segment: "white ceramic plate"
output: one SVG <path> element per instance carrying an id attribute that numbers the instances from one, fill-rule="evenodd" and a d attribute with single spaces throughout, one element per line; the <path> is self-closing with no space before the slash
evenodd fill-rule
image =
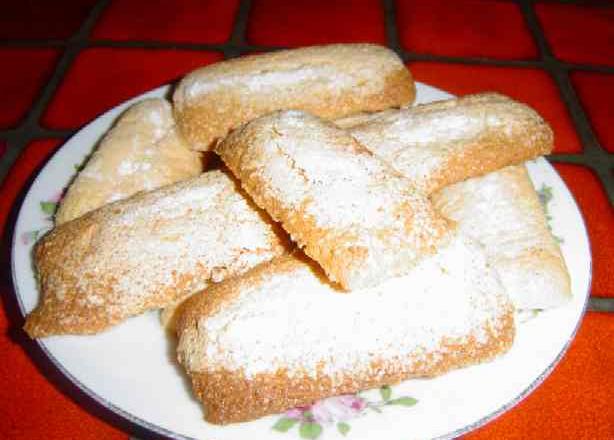
<path id="1" fill-rule="evenodd" d="M 528 164 L 531 177 L 537 189 L 550 188 L 553 197 L 547 205 L 554 234 L 562 239 L 562 250 L 571 274 L 573 300 L 562 308 L 541 313 L 518 326 L 517 338 L 510 352 L 493 362 L 455 371 L 435 379 L 410 380 L 386 390 L 371 390 L 356 397 L 328 399 L 311 408 L 311 416 L 317 423 L 298 423 L 292 420 L 305 416 L 298 413 L 266 417 L 252 422 L 221 427 L 204 423 L 200 406 L 192 396 L 188 382 L 175 362 L 173 345 L 160 326 L 157 313 L 153 312 L 134 318 L 100 335 L 83 337 L 67 336 L 51 337 L 38 342 L 59 370 L 96 401 L 138 425 L 172 438 L 225 439 L 279 439 L 304 438 L 397 439 L 453 437 L 476 428 L 513 406 L 540 384 L 560 359 L 574 336 L 585 309 L 590 280 L 590 253 L 586 230 L 580 213 L 568 189 L 547 161 L 540 159 Z M 14 283 L 18 301 L 24 314 L 33 309 L 39 298 L 31 261 L 32 245 L 38 235 L 51 227 L 50 214 L 59 195 L 101 136 L 127 106 L 146 97 L 163 96 L 169 92 L 167 86 L 142 95 L 107 112 L 82 129 L 57 152 L 36 178 L 25 199 L 16 224 L 12 258 Z M 450 94 L 418 83 L 418 103 L 449 98 Z"/>

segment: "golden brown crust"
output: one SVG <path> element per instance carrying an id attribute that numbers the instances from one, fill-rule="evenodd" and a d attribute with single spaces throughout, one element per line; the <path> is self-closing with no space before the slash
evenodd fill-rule
<path id="1" fill-rule="evenodd" d="M 407 341 L 403 356 L 379 354 L 375 357 L 365 349 L 364 358 L 369 360 L 348 369 L 338 370 L 325 362 L 320 363 L 316 374 L 287 367 L 271 371 L 247 374 L 241 367 L 230 369 L 217 362 L 212 353 L 229 348 L 217 339 L 223 336 L 217 331 L 207 335 L 206 324 L 220 313 L 226 313 L 230 309 L 237 310 L 237 316 L 259 316 L 259 324 L 266 325 L 256 306 L 244 303 L 246 297 L 259 304 L 266 302 L 275 286 L 281 285 L 286 297 L 286 304 L 297 304 L 297 291 L 291 288 L 293 282 L 296 289 L 313 279 L 315 274 L 322 284 L 327 283 L 318 267 L 310 264 L 310 274 L 303 278 L 306 260 L 299 254 L 292 256 L 282 256 L 255 268 L 244 275 L 211 287 L 187 301 L 178 326 L 179 343 L 178 352 L 179 360 L 191 377 L 194 391 L 199 400 L 203 402 L 206 420 L 212 423 L 223 424 L 245 421 L 309 404 L 316 400 L 334 395 L 348 394 L 375 387 L 394 384 L 410 378 L 437 376 L 453 369 L 487 361 L 505 352 L 511 347 L 515 334 L 514 309 L 504 296 L 495 308 L 481 310 L 492 318 L 484 320 L 453 336 L 443 336 L 434 347 L 428 348 L 419 341 Z M 309 321 L 314 328 L 330 325 L 327 319 L 321 322 Z M 264 336 L 255 346 L 267 351 L 267 340 Z M 246 325 L 245 321 L 234 319 L 229 320 L 228 326 Z M 305 343 L 301 340 L 292 340 L 293 351 Z M 332 351 L 331 359 L 334 364 L 335 355 L 346 356 L 342 349 L 343 354 Z M 501 295 L 500 291 L 487 291 L 494 296 Z M 388 344 L 385 337 L 378 342 L 383 345 Z M 288 312 L 283 308 L 290 305 L 281 305 L 281 314 Z M 332 291 L 324 289 L 327 295 L 336 295 Z M 227 321 L 223 320 L 215 324 L 213 329 Z M 303 351 L 310 352 L 310 347 L 303 347 Z M 241 349 L 250 350 L 250 344 Z M 313 295 L 317 294 L 317 283 Z M 465 307 L 482 307 L 473 305 Z"/>
<path id="2" fill-rule="evenodd" d="M 393 385 L 405 380 L 413 378 L 438 376 L 452 370 L 488 361 L 507 351 L 513 343 L 515 332 L 513 311 L 511 308 L 501 322 L 501 328 L 496 332 L 489 331 L 487 339 L 478 341 L 475 337 L 461 342 L 451 339 L 442 343 L 440 350 L 428 354 L 426 361 L 415 362 L 412 358 L 381 361 L 374 361 L 368 371 L 361 372 L 351 371 L 344 372 L 339 383 L 333 384 L 330 377 L 322 373 L 315 377 L 307 375 L 290 377 L 285 371 L 280 370 L 274 374 L 260 374 L 249 380 L 237 372 L 221 370 L 214 372 L 190 372 L 194 393 L 203 404 L 205 409 L 205 418 L 209 423 L 222 424 L 249 421 L 263 416 L 282 412 L 292 408 L 309 405 L 317 400 L 336 395 L 351 394 L 361 391 L 386 385 Z"/>
<path id="3" fill-rule="evenodd" d="M 177 323 L 182 313 L 184 305 L 191 296 L 181 299 L 180 300 L 166 306 L 160 310 L 160 314 L 159 318 L 161 324 L 170 335 L 175 335 L 176 333 Z"/>
<path id="4" fill-rule="evenodd" d="M 219 281 L 286 252 L 286 239 L 262 212 L 258 211 L 237 189 L 236 182 L 220 171 L 213 171 L 194 179 L 165 187 L 149 193 L 140 193 L 128 199 L 105 206 L 54 229 L 37 244 L 34 251 L 34 259 L 42 297 L 39 304 L 28 316 L 24 328 L 32 338 L 58 334 L 85 334 L 96 333 L 125 319 L 150 309 L 161 308 L 205 287 L 211 281 Z"/>
<path id="5" fill-rule="evenodd" d="M 195 149 L 203 151 L 211 149 L 213 141 L 226 135 L 229 130 L 259 116 L 281 109 L 297 109 L 307 111 L 328 119 L 333 119 L 364 111 L 376 111 L 412 103 L 415 97 L 415 86 L 411 75 L 394 52 L 380 46 L 365 44 L 347 44 L 309 47 L 248 56 L 225 61 L 196 70 L 184 78 L 178 86 L 173 98 L 179 127 Z"/>
<path id="6" fill-rule="evenodd" d="M 330 279 L 349 289 L 374 285 L 392 276 L 398 276 L 408 272 L 421 257 L 432 254 L 450 231 L 451 225 L 436 213 L 427 199 L 412 188 L 410 183 L 372 154 L 345 132 L 314 116 L 299 111 L 283 111 L 264 116 L 237 129 L 216 146 L 216 151 L 241 182 L 242 186 L 251 197 L 290 233 L 293 239 L 304 248 L 305 253 L 322 265 Z"/>
<path id="7" fill-rule="evenodd" d="M 498 93 L 483 93 L 418 106 L 400 110 L 383 112 L 380 117 L 370 115 L 366 122 L 349 128 L 349 132 L 365 146 L 388 163 L 426 193 L 430 194 L 444 187 L 469 178 L 483 175 L 506 166 L 523 162 L 551 152 L 553 147 L 553 134 L 547 123 L 531 108 Z"/>

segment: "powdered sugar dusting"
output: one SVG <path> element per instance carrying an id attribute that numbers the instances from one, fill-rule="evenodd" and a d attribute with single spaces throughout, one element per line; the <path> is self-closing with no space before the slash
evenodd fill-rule
<path id="1" fill-rule="evenodd" d="M 390 72 L 404 68 L 401 61 L 391 50 L 378 46 L 363 44 L 348 44 L 309 47 L 249 56 L 217 63 L 197 70 L 185 77 L 179 85 L 174 96 L 175 103 L 180 107 L 192 100 L 208 93 L 232 89 L 247 92 L 260 93 L 264 92 L 294 94 L 298 89 L 303 97 L 306 89 L 311 92 L 324 90 L 338 94 L 347 93 L 348 89 L 355 93 L 372 93 L 385 88 L 385 79 Z"/>
<path id="2" fill-rule="evenodd" d="M 341 277 L 320 261 L 331 278 L 351 288 L 373 284 L 391 276 L 399 275 L 408 271 L 417 257 L 440 239 L 447 226 L 432 210 L 427 199 L 414 190 L 410 182 L 370 153 L 344 132 L 305 113 L 297 111 L 285 111 L 260 119 L 242 133 L 235 135 L 249 137 L 249 152 L 244 155 L 238 169 L 239 176 L 256 172 L 263 184 L 260 188 L 246 188 L 253 194 L 266 193 L 289 213 L 300 208 L 305 217 L 312 220 L 316 228 L 325 231 L 328 242 L 310 243 L 304 228 L 293 228 L 283 216 L 279 219 L 298 242 L 305 246 L 308 254 L 318 259 L 310 250 L 310 246 L 360 247 L 366 251 L 362 261 L 356 260 L 356 268 L 344 268 L 351 276 Z M 231 155 L 236 147 L 232 137 L 220 146 L 221 156 L 225 157 L 225 147 Z"/>
<path id="3" fill-rule="evenodd" d="M 160 139 L 174 124 L 171 115 L 171 111 L 170 106 L 165 106 L 152 109 L 147 115 L 147 122 L 152 126 L 153 130 L 153 135 L 156 139 Z"/>
<path id="4" fill-rule="evenodd" d="M 463 154 L 471 144 L 477 142 L 479 138 L 493 132 L 512 138 L 522 139 L 529 143 L 537 141 L 531 137 L 531 132 L 543 135 L 544 130 L 527 130 L 528 121 L 540 121 L 539 116 L 531 109 L 506 97 L 493 93 L 485 93 L 392 111 L 383 112 L 380 116 L 372 116 L 367 122 L 349 128 L 349 132 L 364 145 L 421 188 L 428 186 L 430 180 L 447 167 L 450 159 Z"/>
<path id="5" fill-rule="evenodd" d="M 432 196 L 433 203 L 446 216 L 456 221 L 461 231 L 482 243 L 490 262 L 498 272 L 505 288 L 517 307 L 540 309 L 559 306 L 566 303 L 571 297 L 568 274 L 559 248 L 548 228 L 542 207 L 524 166 L 515 166 L 506 168 L 479 178 L 473 178 L 445 188 Z"/>
<path id="6" fill-rule="evenodd" d="M 337 90 L 346 89 L 356 82 L 350 73 L 341 72 L 332 66 L 322 65 L 300 67 L 286 70 L 270 71 L 266 70 L 244 74 L 226 75 L 211 81 L 192 81 L 186 87 L 186 95 L 190 98 L 230 87 L 256 93 L 272 92 L 282 90 L 299 83 L 307 84 L 312 83 L 318 86 Z"/>
<path id="7" fill-rule="evenodd" d="M 445 164 L 449 154 L 461 145 L 463 140 L 469 139 L 477 134 L 484 126 L 483 118 L 476 118 L 460 111 L 455 113 L 448 107 L 439 112 L 432 111 L 426 112 L 421 112 L 419 107 L 400 110 L 394 113 L 390 112 L 361 125 L 349 129 L 350 133 L 359 141 L 405 176 L 418 184 L 426 182 L 439 169 Z"/>
<path id="8" fill-rule="evenodd" d="M 151 169 L 151 163 L 145 162 L 136 162 L 132 161 L 124 160 L 119 165 L 117 169 L 117 174 L 121 176 L 125 176 L 139 172 L 143 172 Z"/>
<path id="9" fill-rule="evenodd" d="M 164 188 L 137 198 L 128 199 L 106 207 L 105 221 L 98 222 L 78 238 L 87 241 L 86 251 L 73 256 L 80 261 L 72 268 L 80 273 L 76 287 L 82 294 L 80 301 L 99 305 L 101 295 L 113 299 L 109 305 L 109 313 L 123 313 L 128 309 L 146 304 L 159 307 L 204 287 L 214 276 L 218 282 L 224 275 L 238 273 L 282 253 L 284 249 L 272 228 L 236 189 L 233 181 L 222 172 L 212 171 L 192 180 Z M 59 295 L 63 295 L 61 284 L 55 292 Z M 167 298 L 164 293 L 169 288 L 171 298 Z"/>
<path id="10" fill-rule="evenodd" d="M 291 186 L 272 184 L 272 190 L 279 198 L 287 203 L 299 204 L 309 197 L 310 201 L 306 206 L 306 212 L 314 217 L 317 225 L 321 227 L 347 228 L 358 225 L 365 227 L 378 223 L 384 228 L 392 221 L 398 224 L 400 220 L 391 215 L 398 203 L 399 194 L 408 195 L 407 182 L 391 174 L 389 168 L 352 143 L 351 139 L 347 138 L 345 148 L 331 145 L 330 132 L 321 133 L 320 126 L 305 124 L 304 114 L 297 112 L 289 112 L 282 115 L 278 123 L 273 128 L 280 136 L 270 138 L 263 148 L 280 153 L 279 160 L 287 166 L 262 168 L 263 175 L 273 183 L 284 178 L 283 173 L 287 171 L 288 161 L 297 179 L 297 185 Z"/>
<path id="11" fill-rule="evenodd" d="M 472 337 L 479 342 L 484 342 L 487 331 L 495 330 L 502 315 L 509 312 L 510 305 L 495 274 L 488 266 L 479 246 L 464 238 L 456 237 L 450 244 L 431 257 L 425 259 L 406 276 L 392 279 L 374 288 L 364 289 L 345 295 L 336 291 L 314 274 L 306 263 L 299 264 L 291 271 L 273 275 L 260 282 L 245 288 L 238 296 L 219 310 L 215 315 L 201 318 L 198 326 L 199 338 L 195 353 L 190 353 L 191 345 L 179 342 L 191 371 L 220 370 L 241 371 L 248 379 L 259 373 L 273 373 L 280 369 L 287 369 L 289 375 L 306 373 L 314 377 L 323 365 L 323 373 L 332 378 L 341 371 L 359 371 L 368 369 L 372 360 L 408 359 L 411 355 L 417 363 L 441 347 L 444 338 L 464 339 Z M 203 348 L 202 356 L 193 355 Z"/>

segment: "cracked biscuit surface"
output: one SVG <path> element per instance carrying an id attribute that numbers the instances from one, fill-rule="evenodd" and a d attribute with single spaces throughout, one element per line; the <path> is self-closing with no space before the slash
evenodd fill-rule
<path id="1" fill-rule="evenodd" d="M 282 111 L 259 118 L 235 130 L 215 150 L 240 181 L 242 186 L 255 202 L 279 222 L 306 253 L 323 267 L 328 277 L 348 290 L 374 285 L 391 277 L 407 273 L 423 256 L 432 254 L 448 237 L 453 225 L 434 211 L 429 200 L 413 188 L 411 183 L 370 152 L 344 131 L 312 115 L 298 111 Z"/>

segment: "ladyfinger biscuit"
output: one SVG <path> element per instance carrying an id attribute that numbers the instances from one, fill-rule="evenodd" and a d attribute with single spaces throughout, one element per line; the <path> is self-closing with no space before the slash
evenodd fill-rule
<path id="1" fill-rule="evenodd" d="M 445 188 L 431 196 L 435 207 L 445 216 L 456 221 L 460 230 L 483 244 L 489 260 L 498 273 L 503 285 L 517 308 L 522 309 L 544 309 L 565 304 L 571 297 L 570 278 L 559 247 L 549 230 L 544 211 L 524 165 L 508 167 L 479 178 L 474 178 Z"/>
<path id="2" fill-rule="evenodd" d="M 155 191 L 135 195 L 125 200 L 113 203 L 57 227 L 44 237 L 35 247 L 34 260 L 42 296 L 39 304 L 27 317 L 24 328 L 31 337 L 42 337 L 57 334 L 87 334 L 99 332 L 131 316 L 169 305 L 203 288 L 209 283 L 244 271 L 285 252 L 285 241 L 265 214 L 252 205 L 238 190 L 236 182 L 221 171 L 212 171 L 190 180 L 161 188 Z"/>
<path id="3" fill-rule="evenodd" d="M 456 235 L 434 255 L 424 258 L 407 276 L 391 279 L 373 288 L 358 290 L 349 295 L 340 294 L 315 264 L 295 255 L 281 257 L 251 270 L 244 275 L 213 286 L 187 300 L 178 324 L 178 358 L 191 378 L 195 394 L 204 404 L 206 421 L 218 424 L 239 422 L 309 404 L 318 399 L 397 383 L 408 378 L 437 376 L 453 369 L 489 360 L 503 353 L 511 346 L 515 332 L 513 307 L 477 244 Z"/>
<path id="4" fill-rule="evenodd" d="M 553 145 L 553 134 L 546 122 L 531 108 L 502 95 L 494 93 L 484 93 L 397 110 L 385 112 L 378 117 L 368 116 L 366 122 L 349 128 L 349 132 L 366 147 L 412 181 L 419 189 L 428 194 L 449 185 L 471 177 L 476 177 L 509 165 L 517 164 L 551 152 Z"/>
<path id="5" fill-rule="evenodd" d="M 229 130 L 264 114 L 283 109 L 298 109 L 310 112 L 327 119 L 337 118 L 364 111 L 376 111 L 413 102 L 415 95 L 415 86 L 409 72 L 395 53 L 385 47 L 369 44 L 337 44 L 324 46 L 316 46 L 248 56 L 217 63 L 197 70 L 186 76 L 179 84 L 173 97 L 177 120 L 182 132 L 196 150 L 211 150 L 213 141 L 226 135 Z"/>
<path id="6" fill-rule="evenodd" d="M 380 119 L 385 116 L 391 116 L 397 114 L 400 109 L 395 108 L 392 108 L 377 112 L 363 112 L 352 115 L 346 117 L 334 119 L 332 122 L 338 127 L 344 129 L 351 129 L 357 126 L 376 120 Z M 405 108 L 410 108 L 408 107 L 402 107 Z"/>
<path id="7" fill-rule="evenodd" d="M 72 183 L 60 204 L 55 220 L 58 225 L 66 222 L 111 202 L 126 198 L 140 191 L 153 189 L 193 177 L 201 173 L 203 166 L 200 155 L 189 148 L 185 140 L 177 132 L 170 103 L 163 99 L 156 98 L 144 100 L 130 107 L 103 138 L 91 157 Z"/>
<path id="8" fill-rule="evenodd" d="M 341 284 L 346 290 L 375 285 L 390 277 L 405 274 L 422 257 L 433 253 L 446 238 L 451 227 L 448 221 L 435 212 L 427 198 L 414 190 L 410 182 L 373 155 L 344 131 L 312 115 L 299 111 L 283 111 L 259 118 L 234 131 L 216 147 L 216 152 L 239 179 L 246 192 L 281 225 L 305 251 L 323 267 L 330 279 Z"/>

